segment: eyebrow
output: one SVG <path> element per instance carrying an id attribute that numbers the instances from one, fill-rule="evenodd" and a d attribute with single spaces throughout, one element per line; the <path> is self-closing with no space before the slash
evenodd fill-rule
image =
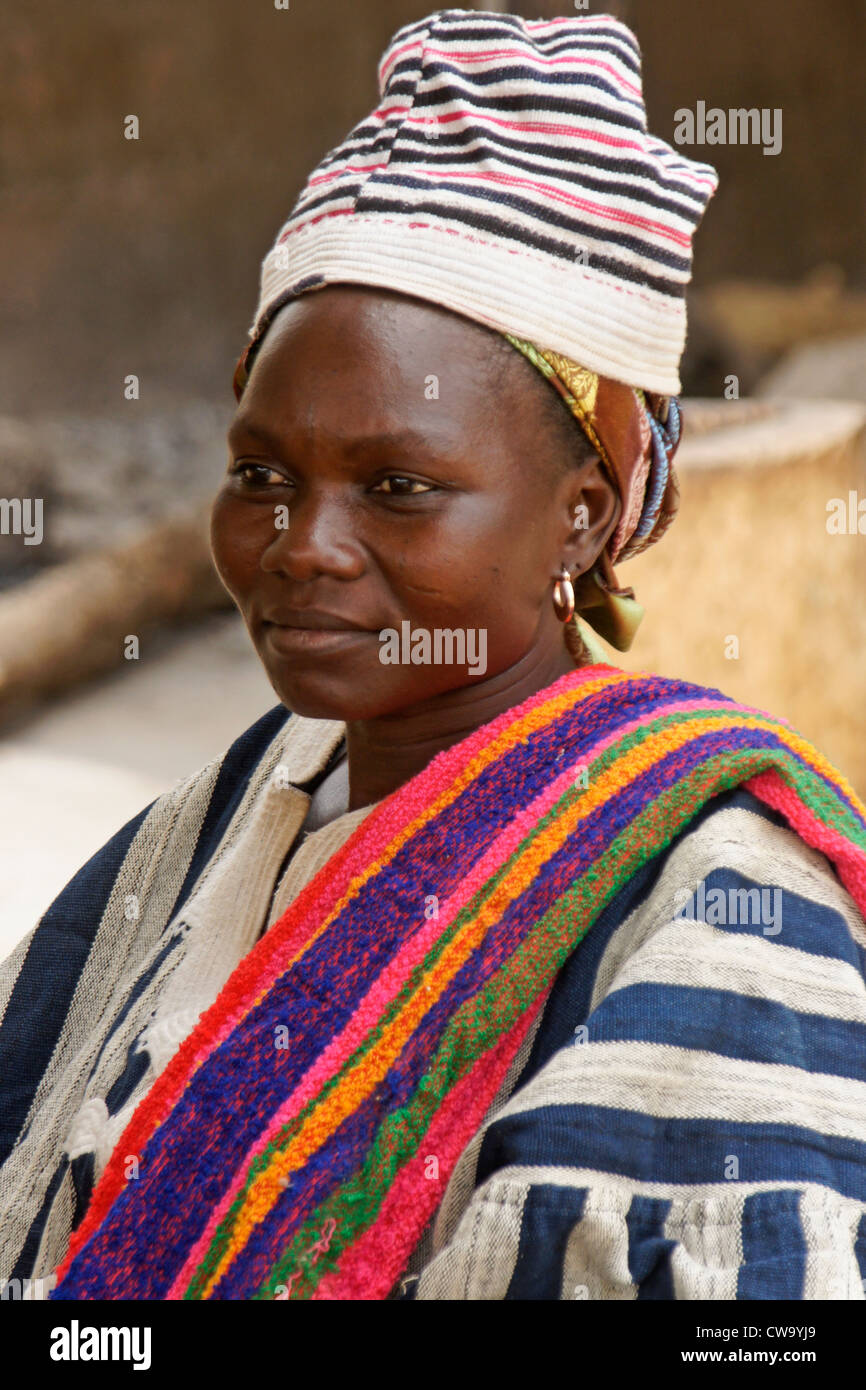
<path id="1" fill-rule="evenodd" d="M 373 432 L 355 437 L 342 443 L 343 450 L 350 455 L 376 447 L 419 446 L 430 452 L 430 437 L 407 427 L 398 429 Z M 277 434 L 264 425 L 238 417 L 229 428 L 226 438 L 231 446 L 241 438 L 256 438 L 278 453 L 284 443 Z"/>
<path id="2" fill-rule="evenodd" d="M 227 442 L 232 444 L 241 437 L 250 437 L 258 439 L 270 446 L 279 447 L 279 438 L 264 426 L 257 425 L 252 421 L 248 421 L 239 415 L 232 422 L 227 432 Z"/>

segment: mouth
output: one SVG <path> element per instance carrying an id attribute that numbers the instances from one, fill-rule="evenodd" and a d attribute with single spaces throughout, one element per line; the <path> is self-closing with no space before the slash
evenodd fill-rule
<path id="1" fill-rule="evenodd" d="M 342 651 L 353 644 L 376 635 L 372 630 L 358 626 L 338 615 L 310 610 L 284 611 L 272 618 L 263 620 L 261 625 L 264 641 L 276 652 L 283 655 L 296 655 L 306 653 L 322 653 Z"/>

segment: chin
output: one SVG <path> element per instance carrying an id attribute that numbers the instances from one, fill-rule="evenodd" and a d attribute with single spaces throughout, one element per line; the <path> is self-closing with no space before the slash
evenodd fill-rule
<path id="1" fill-rule="evenodd" d="M 381 671 L 318 669 L 293 667 L 290 672 L 284 667 L 278 671 L 269 665 L 267 669 L 270 681 L 281 702 L 294 713 L 312 718 L 339 720 L 346 723 L 392 716 L 427 701 L 436 695 L 455 688 L 453 681 L 438 688 L 428 679 L 418 688 L 418 668 L 411 668 L 416 678 L 414 682 L 399 679 L 398 672 L 407 673 L 407 668 L 388 667 L 384 680 Z"/>
<path id="2" fill-rule="evenodd" d="M 403 701 L 394 702 L 394 693 L 381 689 L 381 679 L 375 684 L 361 672 L 308 667 L 303 669 L 296 665 L 290 670 L 266 666 L 270 683 L 283 704 L 294 713 L 310 718 L 327 719 L 349 722 L 362 719 L 371 719 L 400 707 Z"/>
<path id="3" fill-rule="evenodd" d="M 350 702 L 348 698 L 331 689 L 326 693 L 307 685 L 302 686 L 293 684 L 291 688 L 273 686 L 281 701 L 291 712 L 307 718 L 334 720 L 346 723 L 362 718 L 373 716 L 365 712 L 356 699 Z"/>

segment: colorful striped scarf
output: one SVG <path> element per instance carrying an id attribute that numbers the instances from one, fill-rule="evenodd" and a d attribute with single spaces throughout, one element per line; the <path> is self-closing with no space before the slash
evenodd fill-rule
<path id="1" fill-rule="evenodd" d="M 435 1209 L 461 1151 L 479 1127 L 561 966 L 616 892 L 645 862 L 662 851 L 712 796 L 741 783 L 778 812 L 807 844 L 827 855 L 862 912 L 866 910 L 866 809 L 834 767 L 787 723 L 700 686 L 595 664 L 568 674 L 435 757 L 425 769 L 378 805 L 247 956 L 138 1108 L 107 1166 L 61 1270 L 54 1299 L 362 1299 L 388 1296 Z"/>

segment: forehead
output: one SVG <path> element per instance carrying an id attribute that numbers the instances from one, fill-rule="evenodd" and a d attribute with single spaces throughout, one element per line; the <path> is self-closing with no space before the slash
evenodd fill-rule
<path id="1" fill-rule="evenodd" d="M 312 352 L 340 350 L 334 356 L 346 360 L 350 346 L 362 342 L 380 357 L 415 361 L 458 352 L 468 361 L 486 361 L 502 341 L 499 333 L 431 302 L 383 288 L 336 283 L 304 294 L 281 307 L 267 331 L 256 359 L 290 345 Z M 353 364 L 360 369 L 366 363 L 357 357 Z"/>
<path id="2" fill-rule="evenodd" d="M 493 414 L 503 421 L 510 418 L 515 390 L 520 391 L 524 367 L 518 354 L 495 332 L 434 304 L 390 291 L 351 285 L 333 285 L 305 294 L 283 306 L 273 320 L 254 359 L 237 418 L 268 416 L 268 420 L 339 416 L 349 434 L 354 420 L 364 429 L 375 416 L 385 427 L 410 419 L 417 425 L 445 431 L 446 421 L 462 429 L 490 428 Z"/>

